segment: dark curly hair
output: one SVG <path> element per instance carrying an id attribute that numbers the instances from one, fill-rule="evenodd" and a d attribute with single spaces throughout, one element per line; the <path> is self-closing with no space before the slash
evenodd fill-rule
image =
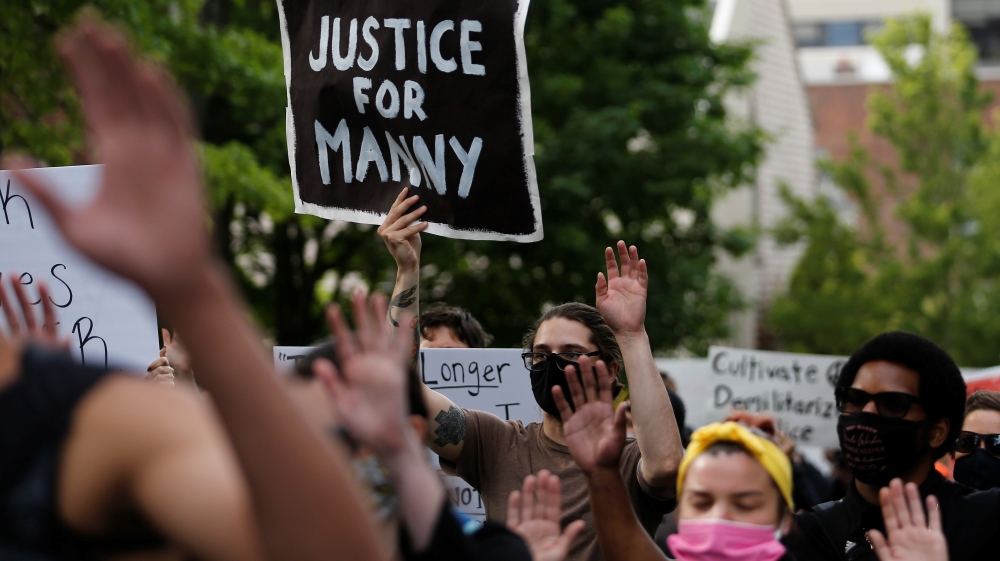
<path id="1" fill-rule="evenodd" d="M 944 418 L 950 421 L 950 429 L 945 443 L 934 449 L 934 457 L 939 458 L 951 450 L 960 431 L 964 420 L 966 386 L 960 370 L 949 354 L 935 343 L 919 335 L 901 331 L 892 331 L 875 336 L 854 352 L 842 369 L 836 385 L 840 387 L 849 387 L 855 379 L 858 371 L 864 364 L 875 361 L 886 361 L 909 368 L 917 372 L 919 376 L 918 392 L 929 421 L 934 422 Z"/>
<path id="2" fill-rule="evenodd" d="M 480 323 L 468 312 L 458 307 L 439 305 L 433 305 L 419 315 L 420 335 L 427 339 L 428 330 L 440 327 L 447 327 L 455 337 L 466 344 L 471 348 L 486 348 L 493 338 L 485 331 Z"/>

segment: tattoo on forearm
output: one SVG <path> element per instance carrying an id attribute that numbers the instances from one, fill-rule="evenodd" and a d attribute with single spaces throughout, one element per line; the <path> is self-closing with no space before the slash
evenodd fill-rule
<path id="1" fill-rule="evenodd" d="M 417 286 L 415 285 L 400 292 L 393 297 L 390 303 L 388 313 L 388 317 L 390 324 L 394 327 L 400 327 L 394 316 L 393 311 L 396 308 L 404 309 L 413 305 L 416 301 L 416 296 Z"/>
<path id="2" fill-rule="evenodd" d="M 442 447 L 448 444 L 458 444 L 464 440 L 466 431 L 466 418 L 463 410 L 451 405 L 447 411 L 441 410 L 435 418 L 435 420 L 440 426 L 433 431 L 438 437 L 434 442 L 435 445 Z"/>

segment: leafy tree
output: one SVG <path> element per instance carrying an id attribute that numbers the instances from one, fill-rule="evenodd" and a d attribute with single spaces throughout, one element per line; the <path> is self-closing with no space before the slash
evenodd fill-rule
<path id="1" fill-rule="evenodd" d="M 521 334 L 546 304 L 572 300 L 592 302 L 595 273 L 603 267 L 602 248 L 621 238 L 637 245 L 650 266 L 651 286 L 647 326 L 657 348 L 701 350 L 726 333 L 727 315 L 741 303 L 733 286 L 711 272 L 716 249 L 744 252 L 753 240 L 741 232 L 720 232 L 709 223 L 708 211 L 716 195 L 747 180 L 761 153 L 762 135 L 753 127 L 727 121 L 721 99 L 728 92 L 751 83 L 749 47 L 714 45 L 708 40 L 705 0 L 535 0 L 528 15 L 526 44 L 532 91 L 536 157 L 547 239 L 535 244 L 471 242 L 424 236 L 422 302 L 446 301 L 469 308 L 494 334 L 498 345 L 518 345 Z M 259 319 L 280 343 L 306 343 L 323 333 L 322 306 L 362 284 L 391 290 L 392 262 L 371 226 L 337 223 L 293 214 L 284 130 L 285 96 L 276 8 L 273 0 L 96 0 L 90 3 L 132 33 L 139 47 L 165 63 L 191 97 L 200 125 L 218 248 L 234 269 Z M 0 133 L 7 146 L 36 153 L 52 166 L 82 162 L 80 113 L 50 46 L 53 36 L 83 4 L 80 0 L 0 0 Z"/>
<path id="2" fill-rule="evenodd" d="M 959 362 L 970 366 L 996 364 L 1000 329 L 1000 275 L 998 247 L 1000 194 L 994 189 L 999 175 L 1000 134 L 983 127 L 983 111 L 991 99 L 979 86 L 975 76 L 976 51 L 964 30 L 956 24 L 947 35 L 933 33 L 928 15 L 889 21 L 885 30 L 873 40 L 894 75 L 892 87 L 870 93 L 868 127 L 893 145 L 899 163 L 894 166 L 878 162 L 852 138 L 852 152 L 845 160 L 825 164 L 832 178 L 857 200 L 863 219 L 860 229 L 843 224 L 827 200 L 806 203 L 785 194 L 793 212 L 777 233 L 784 242 L 808 241 L 805 252 L 792 277 L 788 293 L 773 302 L 768 324 L 790 350 L 847 354 L 876 333 L 891 329 L 905 329 L 923 334 L 947 348 Z M 902 235 L 887 232 L 878 205 L 893 203 L 895 218 L 903 227 Z M 882 181 L 892 197 L 879 199 L 873 194 L 875 181 Z"/>

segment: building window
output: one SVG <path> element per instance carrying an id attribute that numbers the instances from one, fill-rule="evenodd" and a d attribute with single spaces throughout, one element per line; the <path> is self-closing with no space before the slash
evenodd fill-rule
<path id="1" fill-rule="evenodd" d="M 865 21 L 849 21 L 845 22 L 801 22 L 793 24 L 793 33 L 797 47 L 827 47 L 858 46 L 867 44 L 867 38 L 872 33 L 880 31 L 883 26 L 883 22 Z"/>

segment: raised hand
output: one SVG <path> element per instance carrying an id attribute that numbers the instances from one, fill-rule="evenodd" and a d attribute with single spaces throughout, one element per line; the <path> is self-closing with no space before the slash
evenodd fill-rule
<path id="1" fill-rule="evenodd" d="M 383 223 L 377 230 L 393 257 L 399 270 L 414 270 L 419 266 L 421 247 L 420 232 L 426 230 L 430 223 L 415 221 L 427 211 L 427 206 L 421 206 L 409 214 L 405 213 L 420 200 L 416 195 L 407 198 L 408 188 L 403 188 L 391 207 Z"/>
<path id="2" fill-rule="evenodd" d="M 603 273 L 598 273 L 596 288 L 596 306 L 604 319 L 616 334 L 624 336 L 641 333 L 644 329 L 648 283 L 648 275 L 645 261 L 639 258 L 636 246 L 627 247 L 624 241 L 618 241 L 617 247 L 621 265 L 620 270 L 615 258 L 614 250 L 609 247 L 604 251 L 607 265 L 607 279 Z"/>
<path id="3" fill-rule="evenodd" d="M 49 296 L 47 285 L 43 282 L 38 283 L 39 297 L 42 307 L 42 321 L 38 322 L 31 303 L 24 287 L 19 281 L 20 275 L 14 271 L 6 275 L 10 280 L 11 287 L 15 295 L 17 303 L 17 309 L 4 288 L 2 278 L 0 278 L 0 307 L 3 311 L 10 334 L 14 338 L 22 338 L 45 345 L 63 348 L 69 348 L 69 336 L 60 338 L 58 334 L 58 319 L 56 310 Z"/>
<path id="4" fill-rule="evenodd" d="M 5 162 L 5 167 L 16 169 L 14 176 L 44 205 L 70 244 L 103 266 L 139 283 L 155 297 L 182 298 L 201 282 L 211 255 L 200 170 L 194 150 L 191 116 L 178 90 L 161 67 L 134 59 L 122 34 L 99 22 L 94 15 L 83 15 L 79 24 L 59 36 L 58 53 L 67 65 L 81 100 L 92 150 L 104 167 L 99 194 L 84 207 L 68 207 L 35 176 L 22 170 L 33 165 L 30 160 L 13 158 Z"/>
<path id="5" fill-rule="evenodd" d="M 571 455 L 585 473 L 590 473 L 599 468 L 618 468 L 626 437 L 626 418 L 627 402 L 622 403 L 615 412 L 612 398 L 610 377 L 604 362 L 599 360 L 592 369 L 589 357 L 581 356 L 579 362 L 580 376 L 572 365 L 566 367 L 566 376 L 572 399 L 576 407 L 575 413 L 562 393 L 562 388 L 558 386 L 552 387 L 552 393 L 562 419 L 564 432 Z"/>
<path id="6" fill-rule="evenodd" d="M 393 338 L 390 326 L 383 319 L 387 310 L 386 296 L 377 292 L 368 304 L 363 294 L 356 293 L 352 300 L 357 333 L 351 333 L 339 308 L 332 305 L 328 310 L 328 318 L 335 336 L 335 349 L 339 368 L 326 359 L 316 360 L 314 372 L 325 384 L 337 408 L 353 437 L 371 446 L 382 456 L 395 454 L 405 447 L 408 431 L 413 430 L 407 421 L 407 408 L 406 387 L 411 341 L 406 335 Z"/>
<path id="7" fill-rule="evenodd" d="M 537 476 L 528 475 L 524 480 L 521 491 L 514 491 L 509 496 L 506 522 L 508 529 L 522 538 L 527 544 L 531 552 L 533 561 L 564 561 L 575 538 L 585 526 L 585 522 L 578 520 L 571 523 L 562 531 L 561 526 L 561 491 L 559 478 L 546 470 L 541 470 Z"/>
<path id="8" fill-rule="evenodd" d="M 891 481 L 889 486 L 881 489 L 879 495 L 888 540 L 877 530 L 869 530 L 869 536 L 872 545 L 880 561 L 947 561 L 949 557 L 946 540 L 942 530 L 941 517 L 937 499 L 932 495 L 927 495 L 926 504 L 928 514 L 926 519 L 917 486 L 913 483 L 906 483 L 905 490 L 901 480 L 897 478 Z"/>

